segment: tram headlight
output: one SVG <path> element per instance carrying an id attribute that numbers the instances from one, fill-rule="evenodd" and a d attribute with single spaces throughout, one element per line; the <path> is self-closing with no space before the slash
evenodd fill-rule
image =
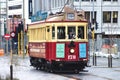
<path id="1" fill-rule="evenodd" d="M 70 49 L 70 53 L 74 53 L 76 51 L 74 49 Z"/>

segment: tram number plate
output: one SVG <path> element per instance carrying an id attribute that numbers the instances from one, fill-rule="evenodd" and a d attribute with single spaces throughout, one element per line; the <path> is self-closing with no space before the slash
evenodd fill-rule
<path id="1" fill-rule="evenodd" d="M 76 59 L 76 55 L 68 55 L 68 59 Z"/>

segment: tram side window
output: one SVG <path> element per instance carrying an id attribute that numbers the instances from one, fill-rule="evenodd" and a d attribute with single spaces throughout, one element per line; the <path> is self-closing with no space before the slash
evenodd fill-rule
<path id="1" fill-rule="evenodd" d="M 79 26 L 78 29 L 78 38 L 80 39 L 84 39 L 84 27 L 83 26 Z"/>
<path id="2" fill-rule="evenodd" d="M 57 27 L 57 39 L 65 39 L 65 27 L 61 26 Z"/>
<path id="3" fill-rule="evenodd" d="M 75 26 L 70 26 L 72 27 L 68 27 L 68 38 L 71 39 L 75 39 L 76 33 L 76 31 Z"/>
<path id="4" fill-rule="evenodd" d="M 55 27 L 53 25 L 52 30 L 52 39 L 55 39 Z"/>

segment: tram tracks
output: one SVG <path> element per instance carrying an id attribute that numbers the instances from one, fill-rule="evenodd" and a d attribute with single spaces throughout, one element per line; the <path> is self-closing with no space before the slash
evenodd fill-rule
<path id="1" fill-rule="evenodd" d="M 83 80 L 77 77 L 65 74 L 58 74 L 58 75 L 69 78 L 69 80 Z"/>
<path id="2" fill-rule="evenodd" d="M 101 76 L 92 74 L 90 73 L 81 73 L 77 74 L 72 74 L 74 75 L 70 74 L 57 74 L 64 77 L 69 78 L 69 80 L 92 80 L 94 78 L 96 80 L 98 79 L 103 80 L 113 80 L 113 79 L 106 77 Z"/>

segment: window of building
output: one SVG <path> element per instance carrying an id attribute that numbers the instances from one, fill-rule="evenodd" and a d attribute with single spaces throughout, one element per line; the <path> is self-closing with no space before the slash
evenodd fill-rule
<path id="1" fill-rule="evenodd" d="M 113 11 L 113 15 L 112 13 L 113 19 L 113 23 L 117 23 L 118 21 L 118 12 L 117 11 Z"/>
<path id="2" fill-rule="evenodd" d="M 90 0 L 92 1 L 94 1 L 92 0 Z M 97 0 L 94 0 L 95 1 Z"/>
<path id="3" fill-rule="evenodd" d="M 51 3 L 53 3 L 52 6 L 53 9 L 54 7 L 54 0 L 51 0 Z"/>
<path id="4" fill-rule="evenodd" d="M 59 0 L 56 2 L 59 4 L 57 4 L 59 8 L 61 6 L 61 2 L 60 1 L 62 0 Z"/>
<path id="5" fill-rule="evenodd" d="M 110 23 L 111 21 L 111 12 L 109 11 L 104 11 L 103 14 L 103 23 Z"/>
<path id="6" fill-rule="evenodd" d="M 22 13 L 21 15 L 9 15 L 9 18 L 21 18 L 22 17 Z"/>
<path id="7" fill-rule="evenodd" d="M 112 1 L 110 0 L 102 0 L 105 1 Z"/>
<path id="8" fill-rule="evenodd" d="M 79 0 L 75 0 L 75 2 L 79 2 Z"/>
<path id="9" fill-rule="evenodd" d="M 102 0 L 105 1 L 112 1 L 110 0 Z"/>
<path id="10" fill-rule="evenodd" d="M 32 0 L 29 0 L 29 10 L 28 8 L 29 12 L 29 17 L 30 19 L 33 13 L 33 11 L 32 8 L 33 10 L 32 5 Z"/>
<path id="11" fill-rule="evenodd" d="M 89 0 L 81 0 L 84 1 L 91 1 Z"/>
<path id="12" fill-rule="evenodd" d="M 90 20 L 90 11 L 86 11 L 85 13 L 85 17 L 89 22 Z"/>
<path id="13" fill-rule="evenodd" d="M 85 13 L 85 17 L 89 22 L 92 21 L 93 17 L 93 12 L 87 11 Z M 94 19 L 96 22 L 96 15 L 97 15 L 96 11 L 94 11 Z M 90 18 L 90 16 L 91 16 L 91 17 Z"/>
<path id="14" fill-rule="evenodd" d="M 103 14 L 103 23 L 112 23 L 110 22 L 115 23 L 119 22 L 118 21 L 118 11 L 112 11 L 114 12 L 108 11 L 104 11 Z"/>
<path id="15" fill-rule="evenodd" d="M 92 0 L 81 0 L 84 1 L 94 1 Z M 95 1 L 97 0 L 93 0 Z"/>
<path id="16" fill-rule="evenodd" d="M 6 2 L 0 2 L 0 8 L 6 8 Z"/>
<path id="17" fill-rule="evenodd" d="M 58 3 L 57 0 L 55 0 L 55 8 L 58 7 Z"/>
<path id="18" fill-rule="evenodd" d="M 94 17 L 94 21 L 96 21 L 96 14 L 97 14 L 95 10 L 93 15 L 93 12 L 91 12 L 91 17 L 92 21 Z"/>
<path id="19" fill-rule="evenodd" d="M 14 6 L 9 6 L 9 10 L 17 9 L 21 9 L 22 7 L 22 5 L 16 5 Z"/>
<path id="20" fill-rule="evenodd" d="M 115 1 L 119 1 L 117 0 L 112 0 Z"/>
<path id="21" fill-rule="evenodd" d="M 105 1 L 119 1 L 117 0 L 102 0 Z"/>

